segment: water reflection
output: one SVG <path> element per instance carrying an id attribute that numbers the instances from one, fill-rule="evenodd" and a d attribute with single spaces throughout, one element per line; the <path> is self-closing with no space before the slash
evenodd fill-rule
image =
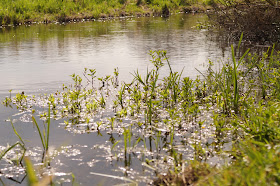
<path id="1" fill-rule="evenodd" d="M 202 65 L 210 59 L 220 58 L 226 56 L 225 52 L 229 50 L 225 46 L 221 51 L 219 42 L 212 39 L 214 35 L 205 30 L 198 30 L 194 27 L 198 21 L 202 22 L 206 20 L 206 15 L 190 15 L 181 14 L 172 16 L 168 19 L 162 18 L 135 18 L 123 20 L 99 21 L 93 22 L 73 23 L 65 25 L 58 25 L 54 24 L 44 25 L 39 25 L 4 28 L 0 29 L 0 78 L 6 80 L 1 82 L 1 93 L 6 93 L 9 89 L 30 91 L 33 92 L 42 89 L 57 89 L 62 83 L 69 82 L 69 75 L 73 73 L 81 73 L 84 67 L 93 68 L 97 70 L 98 76 L 104 76 L 112 73 L 114 68 L 119 67 L 120 71 L 120 81 L 132 77 L 130 73 L 137 69 L 141 72 L 145 72 L 148 65 L 150 65 L 148 51 L 162 49 L 168 51 L 168 55 L 175 71 L 180 71 L 184 67 L 184 75 L 194 78 L 199 73 L 194 69 L 196 68 L 202 71 L 206 68 Z"/>

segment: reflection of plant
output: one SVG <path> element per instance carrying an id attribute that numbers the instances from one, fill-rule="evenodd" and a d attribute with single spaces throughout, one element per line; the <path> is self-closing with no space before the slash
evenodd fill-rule
<path id="1" fill-rule="evenodd" d="M 12 127 L 14 131 L 14 132 L 19 139 L 21 141 L 17 142 L 11 146 L 9 146 L 4 150 L 0 152 L 0 160 L 10 151 L 18 146 L 20 146 L 22 150 L 22 154 L 19 160 L 17 160 L 17 165 L 20 164 L 22 164 L 22 161 L 26 151 L 25 144 L 21 137 L 16 130 L 14 126 L 12 120 L 11 123 Z"/>
<path id="2" fill-rule="evenodd" d="M 18 146 L 20 146 L 23 151 L 21 156 L 17 161 L 16 159 L 17 164 L 16 162 L 17 165 L 22 164 L 22 162 L 24 155 L 26 151 L 26 149 L 24 145 L 24 144 L 21 143 L 21 142 L 17 142 L 11 146 L 9 146 L 4 150 L 0 152 L 0 159 L 1 161 L 3 157 L 10 151 Z"/>

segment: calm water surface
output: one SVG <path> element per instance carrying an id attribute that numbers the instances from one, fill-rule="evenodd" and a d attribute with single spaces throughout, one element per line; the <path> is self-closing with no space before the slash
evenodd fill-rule
<path id="1" fill-rule="evenodd" d="M 194 78 L 199 74 L 195 69 L 204 70 L 203 64 L 207 63 L 208 59 L 223 59 L 226 49 L 220 47 L 221 44 L 216 42 L 214 34 L 211 34 L 207 31 L 194 28 L 198 23 L 206 21 L 206 15 L 200 15 L 194 16 L 190 15 L 180 14 L 167 19 L 161 18 L 136 18 L 118 21 L 73 23 L 65 25 L 55 25 L 57 24 L 24 26 L 13 28 L 0 29 L 0 93 L 6 93 L 10 89 L 29 92 L 35 92 L 41 89 L 47 90 L 56 89 L 64 83 L 70 80 L 69 74 L 77 73 L 82 73 L 85 67 L 97 69 L 97 77 L 113 74 L 113 69 L 117 67 L 119 68 L 121 79 L 132 78 L 131 73 L 137 69 L 141 72 L 145 72 L 150 63 L 149 50 L 167 50 L 173 69 L 180 72 L 185 66 L 184 75 Z"/>
<path id="2" fill-rule="evenodd" d="M 120 80 L 131 80 L 133 75 L 129 74 L 138 69 L 140 73 L 144 74 L 149 66 L 151 68 L 149 50 L 166 50 L 174 71 L 181 71 L 184 67 L 183 76 L 194 78 L 199 74 L 196 68 L 203 72 L 209 59 L 214 61 L 227 59 L 229 48 L 217 41 L 217 34 L 204 30 L 199 30 L 194 27 L 199 23 L 207 20 L 206 15 L 192 15 L 178 14 L 167 19 L 161 18 L 132 18 L 120 20 L 74 23 L 63 25 L 58 24 L 23 26 L 15 28 L 0 28 L 0 95 L 1 101 L 9 95 L 8 91 L 12 89 L 14 93 L 24 91 L 28 94 L 50 93 L 60 89 L 63 83 L 68 84 L 71 80 L 70 73 L 82 74 L 84 67 L 96 69 L 98 78 L 107 75 L 113 75 L 114 68 L 119 67 Z M 72 180 L 71 171 L 76 176 L 77 182 L 86 185 L 102 184 L 106 185 L 119 184 L 125 182 L 121 180 L 94 175 L 93 172 L 119 176 L 125 176 L 122 167 L 126 166 L 128 161 L 107 161 L 101 156 L 103 152 L 94 148 L 95 144 L 100 146 L 113 137 L 105 133 L 101 134 L 93 133 L 83 135 L 70 133 L 62 127 L 58 127 L 58 121 L 53 121 L 51 128 L 51 143 L 56 149 L 60 146 L 71 146 L 71 152 L 60 153 L 51 164 L 59 178 L 62 174 L 62 182 L 68 182 Z M 9 122 L 4 121 L 9 118 L 18 119 L 23 115 L 15 116 L 17 109 L 6 108 L 0 105 L 0 146 L 4 146 L 8 143 L 12 144 L 17 141 Z M 15 120 L 15 125 L 18 131 L 26 141 L 28 146 L 32 147 L 41 146 L 38 135 L 31 122 L 22 122 Z M 16 186 L 16 182 L 6 179 L 1 173 L 13 170 L 1 170 L 0 175 L 4 184 Z M 143 170 L 130 174 L 132 178 L 143 172 L 148 175 L 153 173 Z M 131 167 L 137 167 L 141 165 L 138 161 L 130 161 Z M 169 73 L 167 64 L 162 70 L 164 74 Z M 118 141 L 121 137 L 116 134 L 113 138 Z M 24 175 L 20 174 L 17 180 L 22 180 Z M 39 154 L 40 150 L 33 150 Z M 23 185 L 27 184 L 25 179 Z"/>

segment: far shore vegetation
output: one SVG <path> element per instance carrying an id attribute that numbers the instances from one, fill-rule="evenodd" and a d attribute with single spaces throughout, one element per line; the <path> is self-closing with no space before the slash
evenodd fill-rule
<path id="1" fill-rule="evenodd" d="M 164 15 L 166 16 L 172 13 L 199 11 L 205 11 L 213 2 L 213 0 L 11 0 L 0 0 L 0 25 L 17 25 L 27 23 L 41 22 L 45 23 L 52 22 L 63 22 L 87 20 L 92 20 L 102 18 L 108 18 L 130 16 L 159 16 Z"/>

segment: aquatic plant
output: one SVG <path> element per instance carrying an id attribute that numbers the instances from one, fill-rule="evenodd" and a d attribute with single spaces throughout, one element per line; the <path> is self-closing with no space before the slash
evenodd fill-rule
<path id="1" fill-rule="evenodd" d="M 17 161 L 16 159 L 17 165 L 22 164 L 22 161 L 24 157 L 25 151 L 26 153 L 26 149 L 24 145 L 25 144 L 23 144 L 20 142 L 16 142 L 16 143 L 12 145 L 7 147 L 6 149 L 1 151 L 0 156 L 0 160 L 2 160 L 5 155 L 10 152 L 10 151 L 18 146 L 21 148 L 23 152 L 22 153 L 19 159 Z"/>
<path id="2" fill-rule="evenodd" d="M 44 153 L 43 157 L 47 156 L 46 155 L 47 152 L 48 154 L 49 146 L 50 130 L 50 103 L 49 105 L 48 114 L 47 118 L 46 123 L 47 126 L 45 128 L 45 125 L 43 130 L 41 130 L 34 116 L 32 116 L 32 120 L 36 127 L 40 137 L 41 142 L 43 147 Z"/>
<path id="3" fill-rule="evenodd" d="M 238 61 L 236 61 L 236 59 L 234 49 L 232 44 L 231 47 L 232 52 L 233 68 L 233 86 L 234 92 L 233 103 L 235 112 L 238 113 L 239 109 L 239 99 L 240 99 L 238 87 L 238 73 L 237 69 L 239 66 L 243 61 L 242 61 L 248 53 L 250 49 L 246 49 L 248 50 L 242 55 Z M 238 48 L 237 51 L 239 52 L 240 47 L 242 39 L 243 39 L 243 33 L 242 33 L 238 44 Z"/>
<path id="4" fill-rule="evenodd" d="M 18 138 L 21 141 L 19 141 L 12 145 L 7 147 L 6 149 L 1 151 L 0 154 L 0 162 L 4 156 L 10 151 L 13 149 L 15 149 L 18 145 L 22 150 L 20 157 L 17 161 L 18 163 L 16 164 L 21 164 L 22 166 L 22 161 L 25 155 L 26 149 L 25 144 L 21 137 L 18 133 L 14 126 L 13 122 L 11 120 L 11 123 L 14 133 Z"/>
<path id="5" fill-rule="evenodd" d="M 239 44 L 232 46 L 232 58 L 219 69 L 213 70 L 213 62 L 209 61 L 209 69 L 199 77 L 192 79 L 188 77 L 181 77 L 182 72 L 174 72 L 165 51 L 150 51 L 151 61 L 154 66 L 143 75 L 137 70 L 132 73 L 134 79 L 130 82 L 120 82 L 120 86 L 117 85 L 118 70 L 114 69 L 114 76 L 106 76 L 99 78 L 101 87 L 93 83 L 96 71 L 85 69 L 84 76 L 72 75 L 73 84 L 63 86 L 62 90 L 53 94 L 36 97 L 25 95 L 27 108 L 31 107 L 35 100 L 41 100 L 41 105 L 37 105 L 43 119 L 47 119 L 46 126 L 42 131 L 33 116 L 33 121 L 38 131 L 43 148 L 47 151 L 49 144 L 49 134 L 50 118 L 55 116 L 68 131 L 75 133 L 95 133 L 100 136 L 108 137 L 108 146 L 105 151 L 104 156 L 111 161 L 123 161 L 124 167 L 124 175 L 128 175 L 129 169 L 135 159 L 144 167 L 158 175 L 165 173 L 172 177 L 164 180 L 176 180 L 180 183 L 220 183 L 241 183 L 248 184 L 257 182 L 249 180 L 234 181 L 248 162 L 250 166 L 258 166 L 261 172 L 253 174 L 261 176 L 268 175 L 269 179 L 263 177 L 259 183 L 264 183 L 265 179 L 272 183 L 277 182 L 278 176 L 274 174 L 280 162 L 276 160 L 279 155 L 277 144 L 280 138 L 279 123 L 279 103 L 280 93 L 274 90 L 279 90 L 280 58 L 280 53 L 273 51 L 276 49 L 269 50 L 261 56 L 250 55 L 248 50 L 240 55 L 242 35 Z M 269 157 L 265 165 L 254 161 L 254 157 L 260 158 L 262 154 Z M 160 76 L 160 69 L 167 64 L 170 72 L 164 77 Z M 216 165 L 222 168 L 217 168 L 203 164 L 211 162 L 211 158 L 218 159 Z M 267 165 L 272 168 L 272 172 L 266 172 Z M 265 147 L 274 148 L 270 151 L 265 153 Z M 237 173 L 230 177 L 231 172 L 237 168 Z M 11 103 L 20 105 L 20 101 L 14 101 Z M 207 176 L 203 179 L 200 175 L 192 175 L 199 174 Z M 205 171 L 201 170 L 199 166 L 204 167 Z M 254 169 L 246 169 L 247 173 Z M 51 108 L 58 112 L 51 112 Z M 223 171 L 228 173 L 223 176 Z"/>
<path id="6" fill-rule="evenodd" d="M 7 96 L 2 103 L 4 105 L 7 107 L 9 107 L 7 106 L 11 107 L 12 99 L 11 95 L 12 89 L 10 90 L 9 91 L 10 94 L 8 98 Z"/>

